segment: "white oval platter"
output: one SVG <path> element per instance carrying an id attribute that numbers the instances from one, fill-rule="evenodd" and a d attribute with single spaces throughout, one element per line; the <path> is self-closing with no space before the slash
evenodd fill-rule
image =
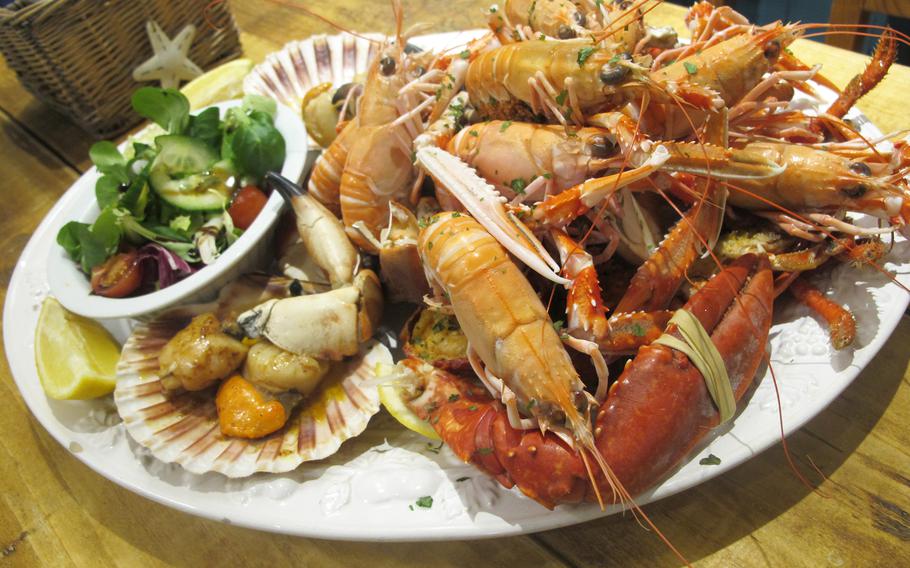
<path id="1" fill-rule="evenodd" d="M 85 402 L 59 402 L 48 399 L 41 389 L 34 364 L 34 332 L 41 303 L 48 291 L 46 262 L 64 212 L 79 190 L 78 181 L 41 222 L 22 254 L 9 285 L 3 317 L 5 349 L 14 378 L 32 413 L 63 446 L 100 474 L 134 492 L 184 512 L 257 529 L 310 537 L 368 541 L 406 541 L 487 538 L 527 533 L 578 523 L 618 511 L 614 506 L 603 512 L 594 505 L 560 506 L 551 512 L 514 490 L 506 490 L 474 468 L 457 460 L 451 452 L 401 428 L 384 412 L 375 417 L 364 435 L 345 443 L 335 457 L 280 475 L 262 474 L 236 481 L 217 474 L 195 475 L 156 460 L 127 436 L 109 398 Z M 828 285 L 832 299 L 851 308 L 858 319 L 858 346 L 839 354 L 830 350 L 826 329 L 803 308 L 793 302 L 779 301 L 770 343 L 780 393 L 784 427 L 788 433 L 802 426 L 838 396 L 878 352 L 902 317 L 910 296 L 882 273 L 840 266 L 833 270 Z M 636 499 L 641 504 L 670 496 L 724 473 L 779 441 L 778 406 L 770 375 L 765 371 L 734 422 L 690 455 L 688 461 L 657 487 Z M 910 285 L 910 244 L 899 238 L 883 265 L 905 285 Z M 414 42 L 425 47 L 454 47 L 472 36 L 456 33 L 421 37 Z M 126 319 L 107 322 L 118 339 L 124 339 L 132 323 Z M 870 139 L 879 135 L 878 131 L 860 116 L 855 116 Z M 721 459 L 720 465 L 699 465 L 699 459 L 713 453 Z M 414 505 L 424 495 L 434 498 L 430 509 Z"/>

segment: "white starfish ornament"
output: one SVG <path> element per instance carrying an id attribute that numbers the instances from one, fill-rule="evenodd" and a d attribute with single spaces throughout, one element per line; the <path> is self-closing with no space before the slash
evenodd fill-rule
<path id="1" fill-rule="evenodd" d="M 147 21 L 146 26 L 147 33 L 153 50 L 153 56 L 138 66 L 133 72 L 133 78 L 137 81 L 159 80 L 162 88 L 177 88 L 181 80 L 189 80 L 202 74 L 202 70 L 186 56 L 196 32 L 195 25 L 190 24 L 183 28 L 172 41 L 155 21 Z"/>

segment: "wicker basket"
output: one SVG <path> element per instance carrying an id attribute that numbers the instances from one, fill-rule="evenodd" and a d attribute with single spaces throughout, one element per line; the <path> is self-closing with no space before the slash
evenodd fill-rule
<path id="1" fill-rule="evenodd" d="M 196 32 L 190 51 L 190 59 L 204 69 L 241 54 L 238 33 L 226 2 L 214 5 L 208 13 L 210 24 L 206 22 L 204 11 L 211 0 L 18 0 L 6 8 L 0 8 L 0 49 L 24 86 L 39 99 L 69 117 L 96 137 L 111 138 L 137 124 L 141 118 L 131 109 L 130 96 L 141 85 L 132 79 L 132 70 L 153 54 L 144 28 L 147 20 L 155 20 L 169 37 L 173 37 L 187 24 L 195 24 Z"/>

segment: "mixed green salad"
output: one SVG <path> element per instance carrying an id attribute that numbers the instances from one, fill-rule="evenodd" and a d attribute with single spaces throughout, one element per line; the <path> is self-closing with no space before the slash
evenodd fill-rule
<path id="1" fill-rule="evenodd" d="M 277 107 L 273 100 L 253 95 L 244 98 L 242 105 L 228 109 L 223 117 L 215 106 L 191 116 L 189 101 L 178 90 L 143 87 L 133 94 L 132 105 L 136 112 L 160 126 L 162 130 L 152 127 L 160 135 L 133 140 L 123 154 L 108 140 L 92 145 L 89 156 L 101 175 L 94 190 L 101 213 L 92 224 L 72 221 L 60 229 L 56 240 L 91 278 L 93 294 L 116 297 L 145 293 L 168 286 L 212 262 L 248 228 L 268 200 L 258 186 L 267 171 L 281 169 L 286 157 L 285 141 L 273 123 Z"/>

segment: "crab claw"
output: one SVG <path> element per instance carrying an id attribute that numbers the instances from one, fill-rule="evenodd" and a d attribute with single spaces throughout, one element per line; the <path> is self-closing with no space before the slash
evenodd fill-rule
<path id="1" fill-rule="evenodd" d="M 300 355 L 308 355 L 317 359 L 338 360 L 357 353 L 360 345 L 374 334 L 382 313 L 382 292 L 378 277 L 371 270 L 362 270 L 355 276 L 352 284 L 323 293 L 268 300 L 237 316 L 237 323 L 247 336 L 254 339 L 264 337 L 283 350 Z"/>
<path id="2" fill-rule="evenodd" d="M 536 272 L 549 280 L 567 287 L 571 281 L 559 276 L 560 267 L 526 225 L 514 214 L 506 209 L 503 197 L 471 168 L 457 157 L 439 148 L 433 147 L 426 147 L 418 150 L 416 154 L 416 160 L 425 171 L 438 183 L 445 187 L 461 204 L 502 246 Z"/>
<path id="3" fill-rule="evenodd" d="M 294 198 L 306 195 L 306 191 L 292 181 L 276 172 L 270 171 L 266 173 L 264 178 L 266 189 L 277 190 L 290 205 Z"/>
<path id="4" fill-rule="evenodd" d="M 359 265 L 358 253 L 348 238 L 342 223 L 333 213 L 299 186 L 286 178 L 269 171 L 265 177 L 267 187 L 279 192 L 292 207 L 294 211 L 299 236 L 309 257 L 327 273 L 333 287 L 341 287 L 350 284 Z"/>
<path id="5" fill-rule="evenodd" d="M 410 210 L 393 200 L 389 202 L 390 213 L 388 226 L 380 233 L 379 259 L 382 281 L 391 300 L 395 302 L 408 302 L 420 304 L 424 295 L 430 292 L 417 249 L 417 242 L 419 234 L 419 225 L 417 217 Z"/>

